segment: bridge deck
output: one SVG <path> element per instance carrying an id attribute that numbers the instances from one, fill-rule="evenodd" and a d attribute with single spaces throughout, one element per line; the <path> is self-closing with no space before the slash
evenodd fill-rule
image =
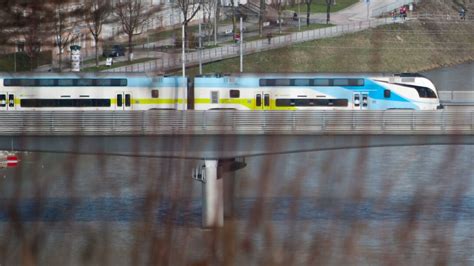
<path id="1" fill-rule="evenodd" d="M 361 134 L 440 135 L 449 134 L 474 135 L 474 111 L 394 111 L 256 111 L 189 111 L 82 111 L 78 112 L 68 111 L 43 111 L 39 112 L 21 111 L 12 111 L 0 112 L 0 136 L 19 136 L 23 135 L 36 136 L 119 136 L 142 135 L 252 135 L 290 135 L 297 134 L 302 135 Z"/>

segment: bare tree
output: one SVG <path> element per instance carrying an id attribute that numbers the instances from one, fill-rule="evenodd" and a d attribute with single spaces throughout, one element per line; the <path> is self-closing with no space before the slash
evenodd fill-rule
<path id="1" fill-rule="evenodd" d="M 40 31 L 42 28 L 43 21 L 41 15 L 41 11 L 37 9 L 33 8 L 31 13 L 27 17 L 29 23 L 26 24 L 26 27 L 23 28 L 24 32 L 23 36 L 24 40 L 26 54 L 30 57 L 30 67 L 33 71 L 33 64 L 35 60 L 38 56 L 40 51 L 41 43 L 41 35 Z"/>
<path id="2" fill-rule="evenodd" d="M 85 20 L 87 24 L 89 30 L 94 39 L 95 45 L 95 56 L 96 66 L 100 65 L 99 64 L 98 48 L 103 25 L 106 20 L 109 16 L 111 12 L 110 0 L 85 0 L 85 8 L 84 12 Z"/>
<path id="3" fill-rule="evenodd" d="M 325 0 L 326 2 L 327 9 L 326 12 L 327 10 L 326 15 L 327 13 L 326 19 L 326 23 L 329 24 L 330 20 L 330 9 L 332 4 L 332 0 Z"/>
<path id="4" fill-rule="evenodd" d="M 2 0 L 0 0 L 0 3 L 2 7 L 2 9 L 0 9 L 0 45 L 2 46 L 6 44 L 10 41 L 9 38 L 8 28 L 9 24 L 11 24 L 13 18 L 9 17 L 12 13 L 10 1 Z"/>
<path id="5" fill-rule="evenodd" d="M 74 33 L 74 29 L 76 25 L 76 19 L 78 15 L 79 10 L 74 8 L 70 5 L 70 1 L 64 0 L 54 0 L 49 2 L 52 8 L 51 11 L 51 15 L 53 19 L 53 31 L 55 38 L 56 44 L 59 50 L 58 63 L 58 68 L 60 73 L 62 70 L 62 59 L 63 51 L 65 51 L 69 45 L 75 41 L 79 37 Z"/>
<path id="6" fill-rule="evenodd" d="M 265 0 L 260 0 L 259 20 L 259 34 L 261 38 L 263 35 L 263 25 L 265 13 Z"/>
<path id="7" fill-rule="evenodd" d="M 129 51 L 128 59 L 130 62 L 133 58 L 133 37 L 142 33 L 143 31 L 144 25 L 149 19 L 152 13 L 149 9 L 147 12 L 147 7 L 144 5 L 142 0 L 125 0 L 116 4 L 115 8 L 115 12 L 121 23 L 122 29 L 124 33 L 128 36 L 128 53 Z"/>
<path id="8" fill-rule="evenodd" d="M 206 23 L 206 25 L 205 30 L 208 37 L 208 41 L 210 41 L 216 27 L 215 23 L 217 23 L 217 19 L 213 19 L 217 14 L 218 1 L 214 0 L 205 0 L 202 2 L 202 6 L 204 15 L 204 23 Z"/>
<path id="9" fill-rule="evenodd" d="M 189 46 L 188 41 L 187 42 L 188 38 L 187 30 L 188 24 L 194 17 L 201 8 L 201 4 L 200 1 L 196 0 L 177 0 L 177 5 L 181 11 L 183 15 L 183 20 L 182 24 L 184 25 L 185 39 L 185 43 L 187 47 Z"/>
<path id="10" fill-rule="evenodd" d="M 24 2 L 19 2 L 10 10 L 12 15 L 14 18 L 11 22 L 11 28 L 15 29 L 15 34 L 13 34 L 9 37 L 15 42 L 11 45 L 17 45 L 17 38 L 24 43 L 24 50 L 30 59 L 30 69 L 33 70 L 35 60 L 38 56 L 41 48 L 42 42 L 47 34 L 50 34 L 50 26 L 51 18 L 49 6 L 43 1 L 39 0 L 38 1 Z"/>
<path id="11" fill-rule="evenodd" d="M 310 11 L 311 5 L 313 0 L 304 0 L 306 4 L 307 8 L 307 17 L 306 22 L 308 27 L 310 24 L 310 13 L 311 15 Z"/>
<path id="12" fill-rule="evenodd" d="M 221 1 L 219 0 L 214 0 L 216 1 L 215 18 L 215 30 L 214 34 L 215 38 L 215 44 L 217 44 L 217 37 L 218 25 L 220 18 L 221 5 Z"/>
<path id="13" fill-rule="evenodd" d="M 282 0 L 272 0 L 271 4 L 270 4 L 272 8 L 276 10 L 278 15 L 278 16 L 277 22 L 279 26 L 279 33 L 282 33 L 282 29 L 281 24 L 282 26 L 282 21 L 283 5 Z"/>
<path id="14" fill-rule="evenodd" d="M 235 37 L 235 34 L 237 31 L 236 21 L 237 19 L 236 15 L 235 2 L 234 0 L 229 0 L 231 5 L 232 11 L 232 32 L 234 35 Z"/>

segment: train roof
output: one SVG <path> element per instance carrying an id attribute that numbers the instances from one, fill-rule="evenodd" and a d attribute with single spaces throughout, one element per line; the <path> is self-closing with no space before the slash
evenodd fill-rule
<path id="1" fill-rule="evenodd" d="M 0 78 L 160 78 L 177 78 L 182 76 L 163 76 L 165 75 L 157 76 L 153 76 L 146 73 L 142 73 L 116 72 L 64 72 L 60 73 L 54 72 L 22 72 L 18 73 L 4 72 L 0 72 Z"/>

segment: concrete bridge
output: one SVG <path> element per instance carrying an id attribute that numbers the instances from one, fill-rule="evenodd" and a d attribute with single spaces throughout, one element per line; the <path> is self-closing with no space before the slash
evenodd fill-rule
<path id="1" fill-rule="evenodd" d="M 390 146 L 439 145 L 474 145 L 474 111 L 260 111 L 127 111 L 37 112 L 15 111 L 0 112 L 0 150 L 90 154 L 163 157 L 191 159 L 200 159 L 204 160 L 193 172 L 193 177 L 203 183 L 203 227 L 223 226 L 224 213 L 224 188 L 223 177 L 226 172 L 233 172 L 245 166 L 244 157 L 252 156 L 338 149 Z M 231 188 L 233 185 L 233 176 L 225 178 Z"/>

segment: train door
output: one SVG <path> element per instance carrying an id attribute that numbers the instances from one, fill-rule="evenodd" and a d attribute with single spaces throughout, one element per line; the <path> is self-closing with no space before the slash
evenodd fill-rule
<path id="1" fill-rule="evenodd" d="M 15 95 L 12 93 L 4 92 L 0 92 L 0 110 L 14 110 L 15 108 Z"/>
<path id="2" fill-rule="evenodd" d="M 255 110 L 269 110 L 270 108 L 270 94 L 267 92 L 257 92 L 257 93 L 255 96 Z"/>
<path id="3" fill-rule="evenodd" d="M 357 92 L 353 93 L 353 105 L 355 110 L 365 110 L 369 109 L 369 105 L 368 92 Z"/>
<path id="4" fill-rule="evenodd" d="M 132 110 L 132 96 L 131 92 L 117 92 L 116 95 L 116 110 Z"/>

